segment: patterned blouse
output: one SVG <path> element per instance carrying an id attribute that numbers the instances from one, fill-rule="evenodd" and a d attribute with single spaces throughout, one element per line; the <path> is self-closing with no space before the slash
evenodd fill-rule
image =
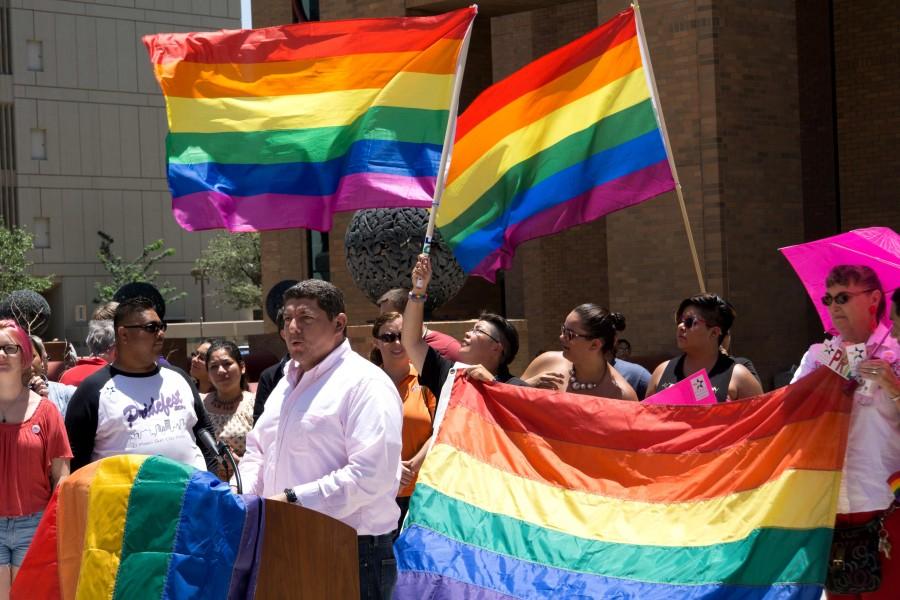
<path id="1" fill-rule="evenodd" d="M 223 413 L 221 408 L 216 406 L 216 392 L 212 391 L 204 397 L 203 402 L 214 429 L 216 440 L 225 442 L 229 446 L 237 463 L 243 455 L 246 448 L 246 435 L 252 429 L 253 423 L 254 393 L 247 391 L 243 391 L 243 397 L 233 412 L 228 414 Z M 226 464 L 225 468 L 216 474 L 224 481 L 228 481 L 233 473 L 230 466 Z"/>

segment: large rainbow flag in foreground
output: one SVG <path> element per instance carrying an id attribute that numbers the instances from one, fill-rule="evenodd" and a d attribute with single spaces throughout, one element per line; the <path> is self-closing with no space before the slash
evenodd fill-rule
<path id="1" fill-rule="evenodd" d="M 223 227 L 236 232 L 301 227 L 329 231 L 333 212 L 381 207 L 430 206 L 447 125 L 460 52 L 477 10 L 473 7 L 436 16 L 305 23 L 254 30 L 149 35 L 143 38 L 166 101 L 170 134 L 167 138 L 168 177 L 176 221 L 189 231 Z"/>
<path id="2" fill-rule="evenodd" d="M 608 598 L 651 600 L 792 598 L 819 599 L 824 581 L 848 429 L 851 398 L 843 392 L 843 379 L 822 368 L 793 385 L 753 399 L 707 406 L 651 405 L 468 381 L 458 377 L 435 443 L 421 471 L 403 531 L 395 546 L 399 575 L 395 599 Z"/>
<path id="3" fill-rule="evenodd" d="M 159 456 L 124 455 L 103 459 L 81 468 L 62 482 L 50 501 L 13 587 L 13 600 L 61 600 L 197 598 L 229 600 L 252 597 L 262 510 L 260 498 L 236 495 L 212 474 Z"/>
<path id="4" fill-rule="evenodd" d="M 651 96 L 647 68 L 642 58 L 634 10 L 629 9 L 585 36 L 537 60 L 484 91 L 459 118 L 450 171 L 436 224 L 465 271 L 493 280 L 498 269 L 510 267 L 516 246 L 528 240 L 556 233 L 672 190 L 675 186 Z"/>

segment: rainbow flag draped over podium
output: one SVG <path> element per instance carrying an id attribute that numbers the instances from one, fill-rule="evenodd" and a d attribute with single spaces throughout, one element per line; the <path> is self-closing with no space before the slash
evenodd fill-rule
<path id="1" fill-rule="evenodd" d="M 48 505 L 13 588 L 12 600 L 138 600 L 189 598 L 235 600 L 252 597 L 257 569 L 257 553 L 261 545 L 262 506 L 260 498 L 236 495 L 214 475 L 160 456 L 123 455 L 103 459 L 81 468 L 61 483 Z"/>
<path id="2" fill-rule="evenodd" d="M 301 227 L 329 231 L 333 212 L 382 207 L 430 206 L 451 109 L 454 85 L 461 69 L 460 54 L 477 10 L 472 7 L 435 16 L 304 23 L 253 30 L 159 34 L 142 38 L 166 100 L 169 129 L 166 145 L 168 178 L 176 221 L 187 230 L 225 228 L 237 232 Z"/>
<path id="3" fill-rule="evenodd" d="M 843 392 L 843 379 L 822 368 L 791 386 L 751 399 L 708 406 L 663 406 L 472 382 L 459 375 L 435 443 L 421 470 L 402 533 L 395 545 L 399 574 L 395 599 L 608 598 L 651 600 L 788 598 L 818 600 L 824 583 L 850 415 L 851 398 Z"/>

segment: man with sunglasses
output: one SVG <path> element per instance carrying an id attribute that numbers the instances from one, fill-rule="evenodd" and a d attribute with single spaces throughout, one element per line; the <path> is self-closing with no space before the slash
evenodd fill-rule
<path id="1" fill-rule="evenodd" d="M 718 295 L 701 294 L 682 301 L 676 313 L 676 342 L 683 355 L 662 363 L 654 370 L 647 391 L 647 397 L 676 383 L 704 368 L 707 372 L 718 402 L 755 396 L 763 393 L 761 384 L 748 369 L 720 350 L 721 346 L 735 320 L 736 314 L 732 305 Z"/>
<path id="2" fill-rule="evenodd" d="M 117 353 L 113 363 L 102 368 L 82 382 L 73 396 L 66 415 L 66 426 L 73 453 L 72 470 L 104 457 L 123 454 L 160 455 L 199 468 L 212 470 L 218 465 L 213 449 L 200 449 L 196 441 L 202 428 L 212 433 L 212 428 L 197 391 L 187 374 L 175 367 L 159 364 L 158 359 L 165 336 L 166 324 L 159 317 L 152 302 L 144 298 L 134 298 L 119 303 L 113 320 Z"/>

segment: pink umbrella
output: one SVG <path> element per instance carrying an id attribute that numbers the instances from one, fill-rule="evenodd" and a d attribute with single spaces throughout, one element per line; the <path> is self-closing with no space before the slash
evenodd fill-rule
<path id="1" fill-rule="evenodd" d="M 827 309 L 819 300 L 826 293 L 825 280 L 828 273 L 834 266 L 842 264 L 865 265 L 875 269 L 887 294 L 900 286 L 900 236 L 888 227 L 873 227 L 856 230 L 803 244 L 786 247 L 780 249 L 797 273 L 814 303 L 826 331 L 836 333 Z M 889 321 L 886 313 L 885 322 Z"/>

